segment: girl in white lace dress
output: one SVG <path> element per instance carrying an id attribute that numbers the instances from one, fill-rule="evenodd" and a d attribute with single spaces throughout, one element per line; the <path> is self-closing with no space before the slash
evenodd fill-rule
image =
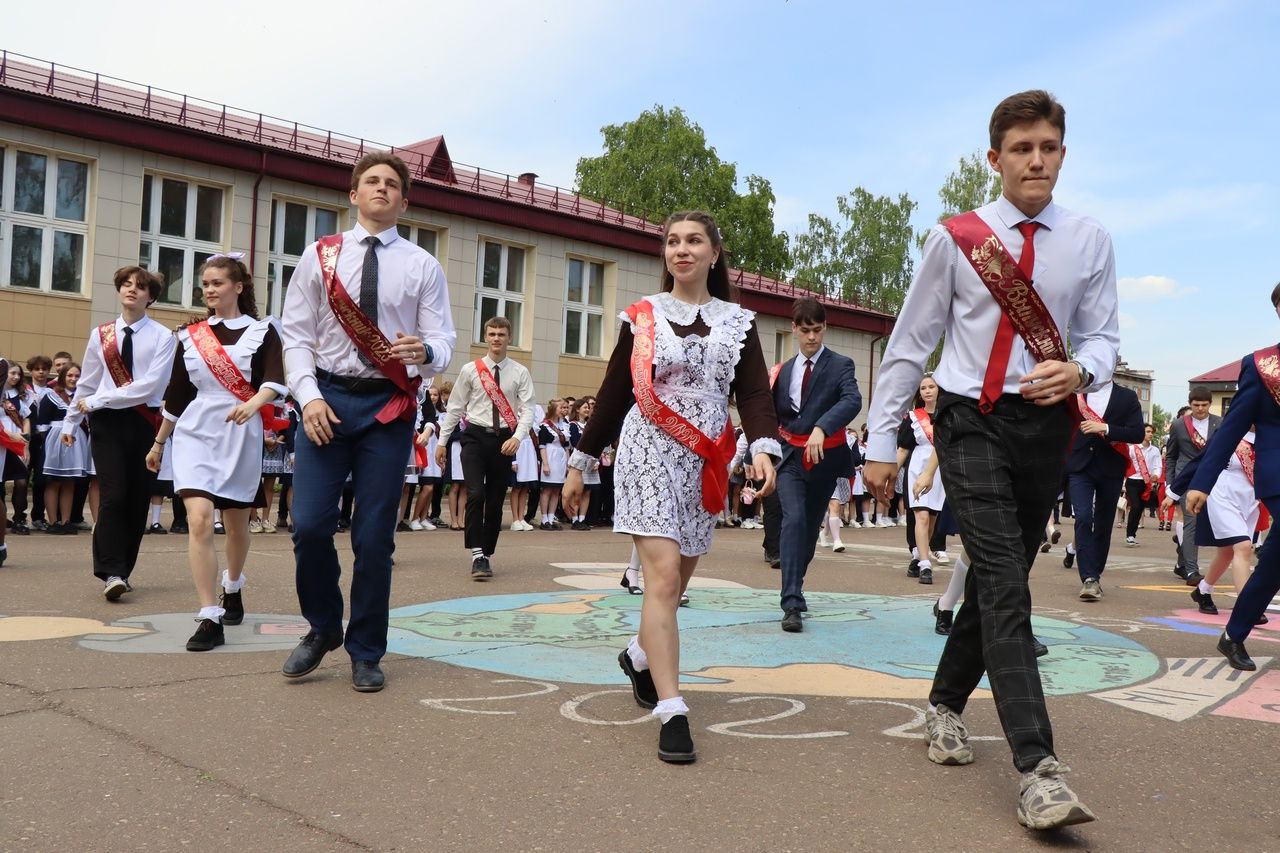
<path id="1" fill-rule="evenodd" d="M 621 314 L 623 323 L 590 421 L 572 458 L 564 489 L 566 503 L 575 507 L 582 495 L 582 471 L 593 465 L 601 452 L 616 438 L 614 531 L 631 534 L 643 565 L 645 584 L 639 632 L 619 656 L 619 664 L 632 682 L 636 703 L 651 708 L 660 720 L 659 757 L 666 761 L 687 762 L 695 759 L 685 703 L 678 693 L 679 639 L 676 615 L 679 600 L 702 555 L 709 549 L 717 511 L 723 503 L 732 445 L 706 459 L 688 447 L 697 438 L 703 447 L 721 437 L 729 421 L 729 397 L 734 394 L 750 448 L 753 478 L 764 482 L 760 494 L 768 494 L 774 486 L 774 460 L 780 456 L 776 419 L 753 313 L 733 302 L 727 272 L 720 258 L 721 238 L 713 219 L 705 213 L 675 213 L 664 226 L 664 270 L 662 291 Z M 702 434 L 679 442 L 650 417 L 668 422 L 678 416 Z M 632 377 L 633 354 L 640 366 L 650 340 L 652 344 L 651 386 L 637 387 Z M 644 414 L 635 399 L 647 399 L 657 397 Z M 653 313 L 650 327 L 644 305 Z"/>

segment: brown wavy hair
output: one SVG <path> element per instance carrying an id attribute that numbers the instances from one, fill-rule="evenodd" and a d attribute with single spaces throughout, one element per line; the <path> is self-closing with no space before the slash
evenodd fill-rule
<path id="1" fill-rule="evenodd" d="M 256 320 L 260 319 L 258 314 L 254 286 L 251 273 L 245 264 L 239 260 L 223 256 L 208 259 L 199 269 L 198 276 L 202 278 L 203 272 L 211 268 L 225 270 L 232 281 L 243 285 L 242 291 L 238 296 L 237 302 L 240 312 Z M 209 308 L 205 318 L 213 316 L 213 310 Z"/>

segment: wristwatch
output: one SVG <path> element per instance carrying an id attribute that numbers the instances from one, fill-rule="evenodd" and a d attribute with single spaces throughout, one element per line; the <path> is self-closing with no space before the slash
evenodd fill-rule
<path id="1" fill-rule="evenodd" d="M 1079 371 L 1080 377 L 1079 383 L 1075 389 L 1077 392 L 1092 385 L 1094 378 L 1092 374 L 1077 360 L 1072 360 L 1068 363 L 1075 365 Z"/>

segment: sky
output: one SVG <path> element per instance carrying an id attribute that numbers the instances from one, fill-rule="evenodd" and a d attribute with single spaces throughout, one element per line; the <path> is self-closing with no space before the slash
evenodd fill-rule
<path id="1" fill-rule="evenodd" d="M 878 194 L 908 193 L 917 203 L 915 226 L 924 229 L 942 212 L 937 191 L 962 156 L 985 151 L 989 112 L 1006 95 L 1033 87 L 1051 90 L 1067 108 L 1066 158 L 1054 200 L 1100 220 L 1114 235 L 1120 301 L 1121 355 L 1132 368 L 1155 370 L 1155 401 L 1171 411 L 1185 401 L 1188 379 L 1280 339 L 1268 296 L 1280 278 L 1280 180 L 1271 155 L 1280 136 L 1280 5 L 1266 0 L 958 4 L 922 0 L 909 4 L 751 0 L 743 2 L 610 2 L 474 0 L 464 3 L 381 4 L 388 12 L 351 17 L 352 5 L 331 0 L 197 3 L 62 0 L 59 17 L 85 26 L 51 26 L 47 7 L 27 2 L 6 10 L 0 48 L 395 146 L 442 134 L 455 161 L 511 174 L 533 171 L 541 182 L 572 188 L 577 158 L 600 154 L 602 126 L 629 121 L 656 104 L 684 109 L 724 160 L 769 180 L 777 197 L 775 225 L 793 235 L 804 229 L 809 212 L 836 215 L 835 199 L 858 185 Z"/>

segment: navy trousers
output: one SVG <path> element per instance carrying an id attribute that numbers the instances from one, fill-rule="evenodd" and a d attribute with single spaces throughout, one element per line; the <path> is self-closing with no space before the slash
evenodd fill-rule
<path id="1" fill-rule="evenodd" d="M 1108 558 L 1118 503 L 1124 482 L 1122 477 L 1096 475 L 1086 470 L 1067 474 L 1067 483 L 1075 519 L 1074 547 L 1077 553 L 1076 563 L 1081 580 L 1100 579 Z"/>
<path id="2" fill-rule="evenodd" d="M 792 609 L 807 610 L 803 592 L 803 584 L 808 566 L 814 555 L 823 514 L 833 494 L 837 473 L 849 467 L 847 455 L 829 453 L 817 465 L 806 471 L 803 465 L 803 451 L 793 452 L 777 470 L 776 488 L 781 511 L 780 552 L 782 581 L 781 606 L 784 611 Z"/>
<path id="3" fill-rule="evenodd" d="M 1239 594 L 1227 623 L 1226 634 L 1233 641 L 1242 642 L 1247 638 L 1255 623 L 1280 590 L 1280 536 L 1273 533 L 1264 542 L 1254 571 Z M 1280 496 L 1262 499 L 1264 504 L 1273 519 L 1280 518 Z"/>
<path id="4" fill-rule="evenodd" d="M 294 476 L 293 535 L 296 585 L 300 607 L 312 630 L 323 634 L 341 635 L 344 603 L 339 581 L 341 570 L 334 542 L 344 482 L 351 474 L 354 492 L 351 542 L 354 554 L 350 617 L 344 646 L 353 660 L 379 661 L 386 651 L 394 537 L 404 473 L 410 447 L 412 425 L 409 421 L 377 422 L 375 416 L 391 396 L 390 392 L 356 393 L 321 379 L 320 391 L 341 422 L 333 426 L 334 436 L 328 445 L 318 446 L 303 434 L 297 438 Z"/>

